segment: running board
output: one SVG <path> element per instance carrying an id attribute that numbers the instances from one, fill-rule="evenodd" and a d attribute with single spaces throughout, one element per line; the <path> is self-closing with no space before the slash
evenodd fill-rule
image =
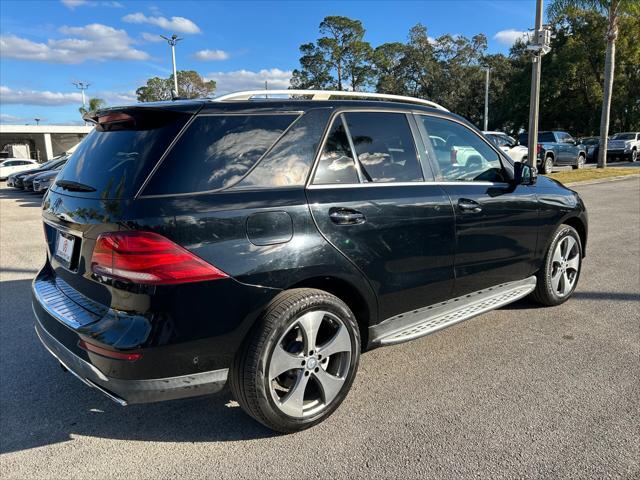
<path id="1" fill-rule="evenodd" d="M 443 302 L 411 311 L 391 317 L 370 328 L 371 346 L 379 346 L 396 344 L 415 339 L 435 332 L 444 328 L 516 301 L 526 296 L 534 290 L 536 285 L 536 277 L 532 276 L 524 280 L 506 283 L 475 292 Z"/>

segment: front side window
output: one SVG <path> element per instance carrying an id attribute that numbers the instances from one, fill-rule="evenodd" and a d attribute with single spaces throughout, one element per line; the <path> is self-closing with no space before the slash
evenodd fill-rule
<path id="1" fill-rule="evenodd" d="M 268 115 L 205 115 L 197 117 L 175 144 L 149 182 L 144 191 L 144 195 L 193 193 L 218 190 L 236 184 L 250 170 L 278 139 L 292 122 L 298 117 L 294 114 L 270 114 Z"/>
<path id="2" fill-rule="evenodd" d="M 367 181 L 379 183 L 390 182 L 418 182 L 424 180 L 411 131 L 406 115 L 402 113 L 384 112 L 352 112 L 344 114 L 347 125 L 363 175 Z"/>
<path id="3" fill-rule="evenodd" d="M 332 126 L 327 138 L 318 163 L 314 177 L 313 184 L 355 184 L 359 183 L 358 175 L 346 131 L 341 117 L 337 117 Z"/>
<path id="4" fill-rule="evenodd" d="M 418 115 L 419 122 L 423 125 L 427 135 L 427 152 L 439 167 L 441 180 L 448 181 L 479 181 L 504 182 L 505 178 L 499 155 L 489 145 L 470 129 L 456 122 L 441 118 L 422 115 Z"/>

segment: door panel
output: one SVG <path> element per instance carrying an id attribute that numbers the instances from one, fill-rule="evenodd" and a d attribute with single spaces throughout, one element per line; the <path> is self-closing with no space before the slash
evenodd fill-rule
<path id="1" fill-rule="evenodd" d="M 538 208 L 534 188 L 527 186 L 519 186 L 515 189 L 507 185 L 492 185 L 470 182 L 469 184 L 446 185 L 442 187 L 449 195 L 456 211 L 456 229 L 457 237 L 455 263 L 455 296 L 461 295 L 509 281 L 521 280 L 534 273 L 537 267 L 534 262 L 538 228 Z"/>
<path id="2" fill-rule="evenodd" d="M 378 297 L 380 320 L 450 298 L 453 286 L 453 262 L 455 238 L 453 209 L 447 196 L 438 185 L 419 183 L 415 185 L 393 185 L 324 187 L 312 186 L 307 191 L 310 208 L 319 230 L 328 241 L 360 269 L 369 281 Z M 335 212 L 345 213 L 341 220 L 336 217 Z"/>

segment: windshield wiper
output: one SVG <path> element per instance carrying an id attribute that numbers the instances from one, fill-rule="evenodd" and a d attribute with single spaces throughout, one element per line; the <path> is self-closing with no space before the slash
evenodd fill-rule
<path id="1" fill-rule="evenodd" d="M 72 191 L 85 192 L 93 192 L 97 190 L 92 187 L 78 182 L 67 180 L 62 179 L 56 181 L 56 185 L 66 190 Z"/>

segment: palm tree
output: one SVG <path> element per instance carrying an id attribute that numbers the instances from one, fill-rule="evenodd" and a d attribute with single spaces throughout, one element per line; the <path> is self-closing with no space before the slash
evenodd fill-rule
<path id="1" fill-rule="evenodd" d="M 80 112 L 82 117 L 83 116 L 90 112 L 94 112 L 98 110 L 106 105 L 106 103 L 103 99 L 97 98 L 90 98 L 89 101 L 88 109 L 83 106 L 79 108 L 79 112 Z"/>
<path id="2" fill-rule="evenodd" d="M 553 0 L 548 10 L 549 16 L 558 18 L 569 9 L 595 10 L 607 18 L 608 26 L 605 37 L 607 44 L 605 58 L 605 65 L 602 107 L 600 129 L 600 144 L 597 168 L 605 168 L 610 116 L 611 101 L 614 79 L 616 44 L 619 32 L 618 25 L 620 16 L 626 14 L 640 14 L 640 0 Z"/>

